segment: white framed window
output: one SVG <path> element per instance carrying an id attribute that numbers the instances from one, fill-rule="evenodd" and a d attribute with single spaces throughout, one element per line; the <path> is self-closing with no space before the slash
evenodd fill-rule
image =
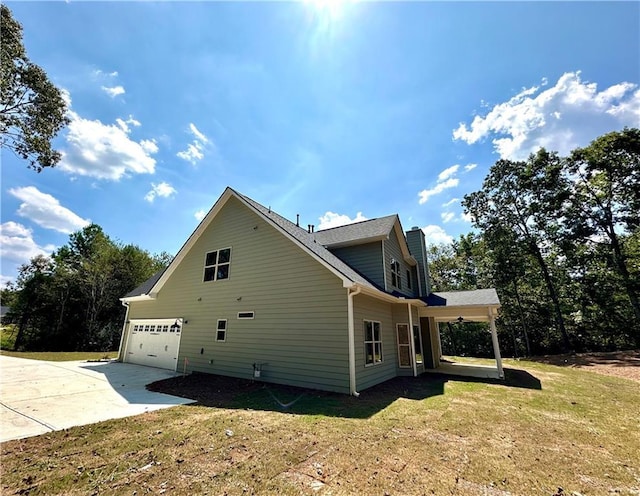
<path id="1" fill-rule="evenodd" d="M 381 326 L 380 322 L 367 320 L 364 320 L 364 336 L 365 358 L 365 366 L 375 365 L 383 362 L 382 338 L 381 331 Z"/>
<path id="2" fill-rule="evenodd" d="M 209 252 L 205 256 L 204 275 L 203 282 L 222 280 L 229 278 L 231 248 L 226 248 Z"/>
<path id="3" fill-rule="evenodd" d="M 400 269 L 400 265 L 398 261 L 394 259 L 391 259 L 391 281 L 393 286 L 399 288 L 401 287 Z"/>
<path id="4" fill-rule="evenodd" d="M 237 317 L 239 319 L 254 319 L 255 317 L 255 312 L 251 311 L 247 311 L 243 312 L 238 312 Z"/>
<path id="5" fill-rule="evenodd" d="M 216 337 L 216 341 L 219 342 L 225 342 L 226 340 L 227 324 L 227 320 L 225 319 L 219 319 L 218 321 L 217 319 Z"/>

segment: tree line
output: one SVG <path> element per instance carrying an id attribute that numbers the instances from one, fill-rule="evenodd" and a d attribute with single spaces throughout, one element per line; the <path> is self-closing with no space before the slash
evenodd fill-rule
<path id="1" fill-rule="evenodd" d="M 119 299 L 157 272 L 167 266 L 172 257 L 166 253 L 152 255 L 138 247 L 130 244 L 126 245 L 112 241 L 97 224 L 92 224 L 69 236 L 69 242 L 47 257 L 40 255 L 20 267 L 17 280 L 2 291 L 2 303 L 11 309 L 6 318 L 16 326 L 15 350 L 41 351 L 108 351 L 118 349 L 125 311 Z"/>
<path id="2" fill-rule="evenodd" d="M 464 196 L 462 203 L 478 232 L 461 236 L 450 245 L 430 247 L 430 266 L 435 290 L 455 290 L 496 287 L 503 308 L 498 324 L 502 347 L 508 355 L 522 356 L 572 351 L 589 351 L 623 349 L 640 346 L 640 129 L 626 129 L 600 136 L 587 147 L 575 149 L 567 157 L 542 149 L 523 161 L 500 160 L 492 166 L 480 190 Z M 443 332 L 443 343 L 448 353 L 471 353 L 474 347 L 491 356 L 488 340 L 478 338 L 480 326 L 464 330 L 458 325 L 450 325 Z"/>
<path id="3" fill-rule="evenodd" d="M 461 236 L 449 245 L 431 246 L 428 255 L 434 292 L 496 287 L 503 307 L 497 323 L 503 352 L 506 356 L 527 356 L 572 351 L 610 350 L 640 347 L 640 129 L 626 129 L 604 135 L 564 157 L 542 149 L 523 161 L 500 160 L 492 166 L 480 190 L 464 196 L 463 204 L 477 231 Z M 1 292 L 3 305 L 11 306 L 10 316 L 17 328 L 16 349 L 57 351 L 89 350 L 104 351 L 118 348 L 125 313 L 119 299 L 170 262 L 170 254 L 152 255 L 136 246 L 113 242 L 98 225 L 93 224 L 71 235 L 68 243 L 48 257 L 38 256 L 20 268 L 16 282 Z M 492 356 L 491 344 L 484 325 L 450 323 L 442 331 L 442 343 L 446 354 Z"/>

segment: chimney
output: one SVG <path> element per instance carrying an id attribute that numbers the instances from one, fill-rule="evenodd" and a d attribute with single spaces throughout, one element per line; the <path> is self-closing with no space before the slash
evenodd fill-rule
<path id="1" fill-rule="evenodd" d="M 418 262 L 418 282 L 420 290 L 420 296 L 427 296 L 431 291 L 431 285 L 428 265 L 426 245 L 424 233 L 418 226 L 414 226 L 411 230 L 406 232 L 407 245 L 411 254 Z"/>
<path id="2" fill-rule="evenodd" d="M 296 226 L 299 227 L 300 227 L 299 224 L 299 219 L 300 215 L 298 214 L 296 214 Z"/>

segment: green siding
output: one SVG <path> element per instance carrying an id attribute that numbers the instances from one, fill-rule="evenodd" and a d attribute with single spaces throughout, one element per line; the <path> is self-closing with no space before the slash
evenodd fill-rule
<path id="1" fill-rule="evenodd" d="M 354 299 L 354 322 L 356 378 L 356 389 L 360 391 L 377 384 L 383 382 L 396 376 L 397 370 L 397 350 L 395 332 L 395 326 L 392 315 L 392 309 L 393 305 L 364 295 L 356 295 Z M 381 323 L 383 362 L 378 364 L 366 366 L 365 361 L 364 336 L 364 320 L 377 321 Z"/>
<path id="2" fill-rule="evenodd" d="M 393 229 L 390 234 L 389 239 L 384 241 L 384 269 L 386 273 L 386 280 L 387 284 L 386 291 L 390 292 L 397 290 L 405 294 L 418 297 L 418 290 L 415 278 L 415 268 L 406 263 L 400 247 L 400 243 L 396 234 L 395 229 Z M 401 284 L 399 288 L 392 285 L 391 268 L 391 260 L 392 258 L 398 261 L 400 265 L 400 274 Z M 411 290 L 407 286 L 407 280 L 406 273 L 407 269 L 411 271 L 413 275 L 412 286 Z"/>
<path id="3" fill-rule="evenodd" d="M 382 244 L 379 240 L 371 243 L 331 249 L 332 253 L 341 259 L 351 267 L 359 272 L 381 288 L 384 288 L 384 276 L 383 272 L 384 268 L 382 253 Z"/>
<path id="4" fill-rule="evenodd" d="M 347 295 L 340 279 L 235 198 L 230 198 L 167 281 L 154 301 L 131 302 L 129 319 L 168 318 L 181 317 L 185 319 L 180 348 L 178 370 L 182 370 L 184 359 L 188 359 L 187 371 L 198 371 L 251 379 L 253 372 L 253 363 L 263 363 L 261 380 L 272 382 L 349 393 L 348 366 Z M 230 277 L 226 280 L 203 282 L 203 271 L 206 252 L 231 247 Z M 216 321 L 227 318 L 226 342 L 215 342 Z M 237 312 L 255 311 L 255 318 L 251 320 L 237 320 Z"/>

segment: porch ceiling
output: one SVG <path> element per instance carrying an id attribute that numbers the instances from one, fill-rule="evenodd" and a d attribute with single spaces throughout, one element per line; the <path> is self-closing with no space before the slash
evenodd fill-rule
<path id="1" fill-rule="evenodd" d="M 434 318 L 436 322 L 445 322 L 458 321 L 461 316 L 464 321 L 469 321 L 486 322 L 490 321 L 490 316 L 496 317 L 500 305 L 489 305 L 485 306 L 457 306 L 435 307 L 423 307 L 419 309 L 419 317 L 430 317 Z"/>
<path id="2" fill-rule="evenodd" d="M 461 318 L 466 321 L 477 321 L 486 322 L 497 316 L 497 311 L 501 307 L 495 288 L 467 291 L 439 292 L 430 294 L 427 299 L 427 307 L 421 307 L 418 314 L 422 317 L 432 317 L 438 322 L 447 322 L 459 320 Z"/>

